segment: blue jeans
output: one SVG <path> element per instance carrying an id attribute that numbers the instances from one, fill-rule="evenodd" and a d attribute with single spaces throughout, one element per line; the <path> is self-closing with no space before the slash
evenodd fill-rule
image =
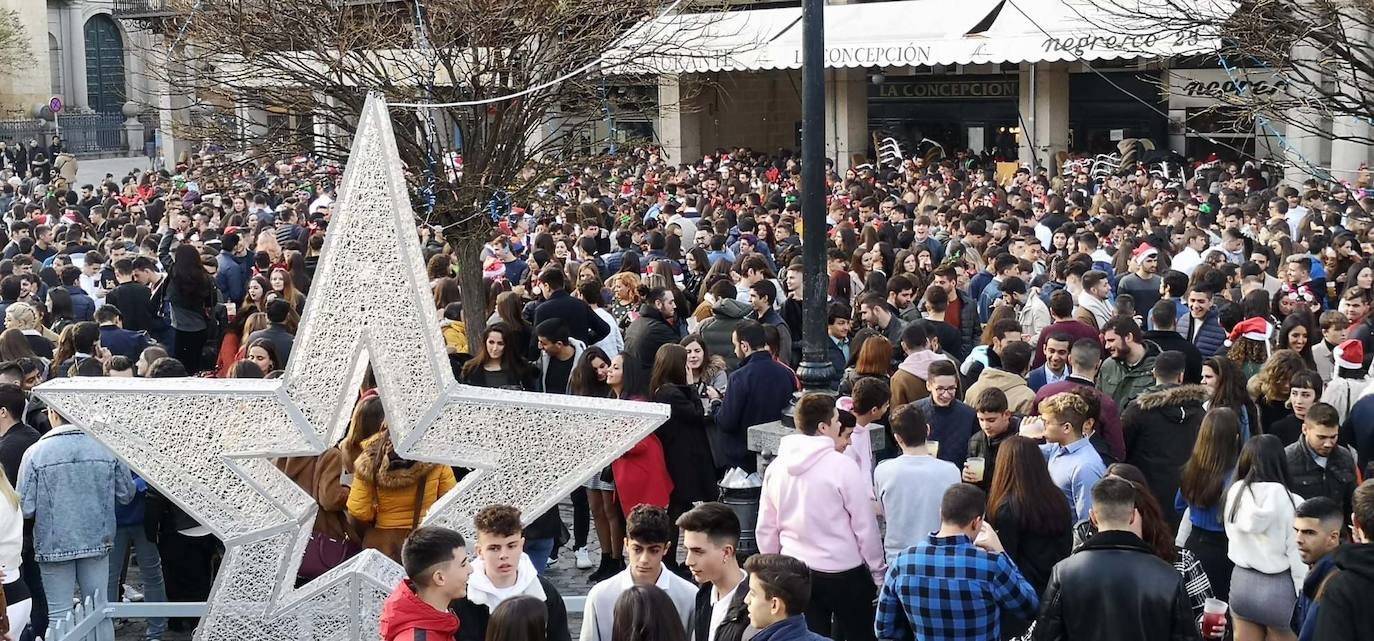
<path id="1" fill-rule="evenodd" d="M 73 608 L 73 598 L 79 585 L 81 599 L 94 598 L 96 592 L 108 587 L 109 554 L 99 556 L 59 562 L 38 562 L 46 594 L 49 613 L 49 629 L 44 638 L 52 638 L 52 625 L 63 619 Z M 113 621 L 106 617 L 97 630 L 97 639 L 104 641 L 114 641 Z"/>
<path id="2" fill-rule="evenodd" d="M 538 574 L 542 576 L 554 547 L 555 538 L 542 538 L 540 539 L 526 539 L 524 546 L 524 552 L 528 555 Z"/>
<path id="3" fill-rule="evenodd" d="M 128 549 L 132 546 L 139 568 L 146 602 L 163 602 L 167 600 L 160 556 L 157 546 L 147 539 L 142 524 L 118 526 L 110 557 L 107 593 L 107 600 L 113 602 L 119 597 L 119 580 L 123 570 Z M 145 639 L 161 639 L 167 628 L 167 618 L 148 618 Z"/>

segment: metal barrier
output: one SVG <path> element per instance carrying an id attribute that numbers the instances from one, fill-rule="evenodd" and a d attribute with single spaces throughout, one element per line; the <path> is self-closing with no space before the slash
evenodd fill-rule
<path id="1" fill-rule="evenodd" d="M 65 150 L 77 155 L 107 152 L 124 152 L 128 150 L 127 135 L 123 116 L 118 114 L 96 114 L 83 114 L 59 115 L 57 119 Z"/>
<path id="2" fill-rule="evenodd" d="M 54 623 L 52 637 L 47 641 L 114 641 L 100 638 L 100 626 L 106 619 L 136 619 L 190 617 L 201 618 L 207 613 L 206 602 L 129 602 L 107 603 L 98 590 L 94 599 L 89 598 L 79 603 L 63 618 Z M 565 607 L 569 613 L 580 613 L 584 610 L 586 596 L 564 597 Z"/>
<path id="3" fill-rule="evenodd" d="M 15 120 L 0 120 L 0 140 L 16 144 L 22 142 L 26 143 L 30 140 L 38 140 L 42 144 L 46 145 L 50 138 L 52 131 L 52 125 L 47 121 L 31 119 L 17 119 Z"/>

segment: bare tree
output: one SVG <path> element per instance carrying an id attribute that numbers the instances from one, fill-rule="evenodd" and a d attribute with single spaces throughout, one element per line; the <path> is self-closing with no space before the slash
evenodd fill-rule
<path id="1" fill-rule="evenodd" d="M 1101 12 L 1092 25 L 1105 36 L 1139 46 L 1182 39 L 1219 44 L 1219 50 L 1204 61 L 1219 66 L 1229 75 L 1224 87 L 1173 87 L 1174 91 L 1200 92 L 1218 98 L 1213 115 L 1231 125 L 1244 127 L 1255 121 L 1286 128 L 1288 135 L 1306 135 L 1374 144 L 1374 135 L 1369 127 L 1344 129 L 1332 125 L 1346 120 L 1374 122 L 1374 0 L 1086 0 Z"/>
<path id="2" fill-rule="evenodd" d="M 339 134 L 313 151 L 342 160 L 367 92 L 380 92 L 392 105 L 436 103 L 442 106 L 392 107 L 399 154 L 405 163 L 422 225 L 437 229 L 456 252 L 465 304 L 464 316 L 474 348 L 485 326 L 486 291 L 479 257 L 503 202 L 528 202 L 567 159 L 578 158 L 583 166 L 604 144 L 585 135 L 590 125 L 616 113 L 677 108 L 643 99 L 656 94 L 657 75 L 611 75 L 660 45 L 679 58 L 691 50 L 680 38 L 657 39 L 642 31 L 649 19 L 682 4 L 663 0 L 234 0 L 194 3 L 191 10 L 164 23 L 153 66 L 191 116 L 190 138 L 219 142 L 260 158 L 298 152 L 302 141 L 273 133 L 251 115 L 264 108 L 308 116 L 315 126 Z M 626 32 L 637 32 L 636 45 L 626 50 Z M 620 92 L 612 87 L 638 86 L 642 91 Z"/>
<path id="3" fill-rule="evenodd" d="M 6 73 L 10 70 L 22 64 L 32 63 L 33 57 L 30 49 L 31 45 L 30 37 L 20 20 L 18 12 L 12 9 L 0 9 L 0 74 Z"/>

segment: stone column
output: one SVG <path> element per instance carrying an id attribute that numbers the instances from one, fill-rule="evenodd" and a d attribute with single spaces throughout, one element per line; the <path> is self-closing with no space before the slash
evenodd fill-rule
<path id="1" fill-rule="evenodd" d="M 144 143 L 145 129 L 144 125 L 137 117 L 141 111 L 141 107 L 137 102 L 129 101 L 122 106 L 122 113 L 125 118 L 124 127 L 126 134 L 126 142 L 130 156 L 144 156 Z"/>
<path id="2" fill-rule="evenodd" d="M 867 160 L 852 162 L 854 154 L 865 156 L 869 145 L 868 134 L 868 93 L 869 79 L 865 69 L 830 69 L 827 74 L 826 99 L 827 110 L 825 140 L 826 144 L 826 156 L 834 160 L 836 171 L 842 173 L 855 164 L 861 164 Z"/>
<path id="3" fill-rule="evenodd" d="M 1285 124 L 1284 138 L 1288 142 L 1284 149 L 1288 165 L 1285 171 L 1285 181 L 1290 185 L 1299 185 L 1304 181 L 1314 176 L 1321 177 L 1321 170 L 1317 169 L 1323 165 L 1323 142 L 1320 136 L 1308 130 L 1321 128 L 1321 115 L 1314 110 L 1304 109 L 1294 109 L 1292 118 L 1303 123 L 1302 127 L 1291 124 Z M 1321 54 L 1309 45 L 1300 45 L 1293 48 L 1292 59 L 1302 61 L 1317 61 Z M 1311 90 L 1311 85 L 1289 77 L 1289 92 L 1297 96 L 1306 96 Z M 1306 74 L 1311 74 L 1314 63 L 1308 63 Z M 1311 82 L 1323 82 L 1322 78 L 1313 78 Z"/>
<path id="4" fill-rule="evenodd" d="M 84 24 L 80 3 L 71 3 L 63 13 L 66 24 L 63 52 L 67 59 L 68 81 L 69 92 L 66 97 L 67 107 L 73 111 L 85 111 L 90 109 L 88 92 L 85 43 L 84 38 Z"/>
<path id="5" fill-rule="evenodd" d="M 1056 157 L 1058 152 L 1067 150 L 1069 134 L 1069 71 L 1067 63 L 1035 63 L 1022 65 L 1019 75 L 1019 110 L 1024 122 L 1019 152 L 1021 162 L 1029 162 L 1035 157 L 1036 166 L 1047 167 L 1051 176 L 1058 172 Z M 1032 73 L 1035 77 L 1034 88 L 1032 93 Z"/>
<path id="6" fill-rule="evenodd" d="M 701 115 L 696 110 L 691 99 L 689 80 L 685 76 L 664 74 L 659 77 L 659 135 L 668 163 L 673 164 L 698 161 L 702 156 L 701 129 Z"/>
<path id="7" fill-rule="evenodd" d="M 165 168 L 173 170 L 181 152 L 193 150 L 194 141 L 183 137 L 189 135 L 191 97 L 189 93 L 195 90 L 185 66 L 183 45 L 169 52 L 156 54 L 156 60 L 151 62 L 160 66 L 158 70 L 159 150 Z"/>
<path id="8" fill-rule="evenodd" d="M 1372 127 L 1366 119 L 1349 116 L 1337 116 L 1332 124 L 1331 172 L 1337 180 L 1355 181 L 1360 166 L 1369 162 Z M 1354 51 L 1361 51 L 1370 44 L 1370 31 L 1364 18 L 1343 14 L 1342 19 L 1345 34 Z M 1337 81 L 1338 90 L 1346 96 L 1358 96 L 1363 89 L 1357 85 L 1362 79 L 1357 79 L 1350 68 L 1342 69 Z"/>

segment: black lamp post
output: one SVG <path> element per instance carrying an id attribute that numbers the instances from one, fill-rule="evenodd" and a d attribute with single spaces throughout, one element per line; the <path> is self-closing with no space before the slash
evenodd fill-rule
<path id="1" fill-rule="evenodd" d="M 801 201 L 803 229 L 803 349 L 798 374 L 805 389 L 827 389 L 834 373 L 828 357 L 826 328 L 828 276 L 825 272 L 826 254 L 826 199 L 824 142 L 825 90 L 824 67 L 824 0 L 803 0 L 801 182 Z"/>

